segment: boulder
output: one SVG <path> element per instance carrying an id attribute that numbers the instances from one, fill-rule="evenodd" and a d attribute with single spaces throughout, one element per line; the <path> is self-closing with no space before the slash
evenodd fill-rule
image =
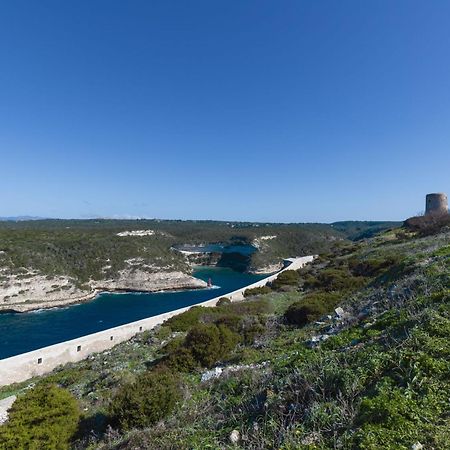
<path id="1" fill-rule="evenodd" d="M 209 370 L 202 374 L 201 381 L 203 382 L 210 381 L 208 380 L 219 378 L 222 373 L 223 369 L 220 367 L 216 367 L 210 370 Z"/>
<path id="2" fill-rule="evenodd" d="M 230 442 L 235 445 L 236 444 L 238 444 L 240 440 L 240 434 L 238 430 L 233 430 L 230 434 Z"/>

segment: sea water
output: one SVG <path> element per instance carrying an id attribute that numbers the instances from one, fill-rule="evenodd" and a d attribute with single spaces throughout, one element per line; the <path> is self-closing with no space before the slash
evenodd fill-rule
<path id="1" fill-rule="evenodd" d="M 0 359 L 5 358 L 114 327 L 208 300 L 225 294 L 257 281 L 265 276 L 241 273 L 225 268 L 200 267 L 194 271 L 194 276 L 205 281 L 211 278 L 214 288 L 208 289 L 154 293 L 104 293 L 99 295 L 94 299 L 85 303 L 59 308 L 41 310 L 24 313 L 0 313 Z"/>

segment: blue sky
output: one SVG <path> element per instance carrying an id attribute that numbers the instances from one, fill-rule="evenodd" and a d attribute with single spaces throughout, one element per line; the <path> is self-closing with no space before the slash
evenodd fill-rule
<path id="1" fill-rule="evenodd" d="M 17 1 L 0 3 L 0 216 L 25 214 L 55 217 L 137 217 L 277 221 L 331 221 L 345 219 L 402 219 L 423 210 L 426 192 L 450 191 L 450 2 L 422 0 L 238 1 L 205 0 L 117 1 Z"/>

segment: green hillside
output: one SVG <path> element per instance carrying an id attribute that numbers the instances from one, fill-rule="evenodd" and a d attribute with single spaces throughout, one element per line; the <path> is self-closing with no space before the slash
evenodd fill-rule
<path id="1" fill-rule="evenodd" d="M 65 275 L 73 278 L 81 285 L 90 279 L 98 279 L 112 277 L 127 266 L 126 261 L 131 258 L 138 258 L 142 267 L 154 267 L 155 271 L 166 270 L 181 270 L 189 273 L 189 268 L 184 258 L 178 253 L 171 250 L 171 246 L 178 244 L 223 243 L 227 244 L 238 243 L 251 244 L 261 236 L 273 235 L 275 239 L 264 241 L 264 245 L 245 264 L 246 270 L 262 268 L 266 265 L 276 263 L 287 257 L 328 251 L 336 240 L 347 238 L 346 226 L 342 226 L 337 229 L 325 224 L 274 224 L 233 222 L 195 221 L 127 220 L 112 220 L 42 220 L 13 222 L 0 220 L 0 268 L 4 269 L 3 278 L 9 273 L 19 273 L 25 269 L 36 270 L 45 275 Z M 140 237 L 119 237 L 117 233 L 133 230 L 153 230 L 155 235 Z M 379 230 L 380 224 L 375 223 L 375 227 Z"/>
<path id="2" fill-rule="evenodd" d="M 171 319 L 162 326 L 79 363 L 67 365 L 47 376 L 32 380 L 33 390 L 25 389 L 30 382 L 4 388 L 0 392 L 3 397 L 15 392 L 21 398 L 49 395 L 47 386 L 54 386 L 56 399 L 68 392 L 75 398 L 81 414 L 78 429 L 65 447 L 80 449 L 220 449 L 225 448 L 266 449 L 446 449 L 450 440 L 450 229 L 444 227 L 440 232 L 418 234 L 406 228 L 392 230 L 354 243 L 337 241 L 311 265 L 297 272 L 289 271 L 268 290 L 250 293 L 243 302 L 229 303 L 225 298 L 217 308 L 197 308 Z M 24 418 L 37 412 L 22 412 L 19 407 L 8 424 L 0 428 L 0 448 L 18 448 L 40 432 L 38 424 L 31 434 Z M 47 411 L 45 417 L 55 417 L 54 432 L 68 438 L 58 427 L 64 417 L 73 422 L 73 409 L 59 407 L 58 411 Z"/>

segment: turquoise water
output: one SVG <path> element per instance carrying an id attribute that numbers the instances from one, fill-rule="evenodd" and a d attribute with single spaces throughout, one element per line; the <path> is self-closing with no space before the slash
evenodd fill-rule
<path id="1" fill-rule="evenodd" d="M 195 276 L 206 281 L 210 278 L 218 288 L 200 290 L 158 293 L 139 293 L 101 294 L 95 299 L 89 302 L 61 308 L 24 313 L 8 313 L 0 314 L 0 359 L 12 356 L 120 325 L 204 301 L 225 294 L 263 278 L 264 276 L 241 273 L 225 268 L 199 268 L 194 272 Z"/>

